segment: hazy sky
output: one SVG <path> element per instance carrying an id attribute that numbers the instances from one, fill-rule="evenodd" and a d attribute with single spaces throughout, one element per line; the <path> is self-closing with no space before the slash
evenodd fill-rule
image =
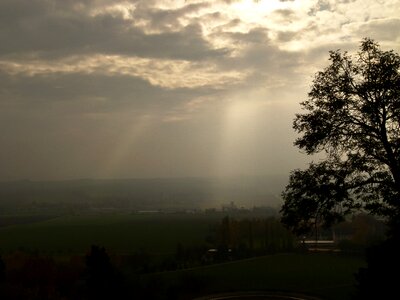
<path id="1" fill-rule="evenodd" d="M 340 49 L 355 51 L 363 37 L 373 37 L 385 49 L 400 50 L 400 1 L 356 0 L 264 0 L 176 1 L 160 0 L 126 1 L 110 0 L 0 0 L 0 180 L 37 179 L 162 177 L 284 174 L 295 168 L 303 167 L 308 158 L 292 146 L 296 135 L 291 128 L 294 114 L 299 111 L 299 102 L 305 100 L 314 73 L 327 64 L 328 50 Z"/>

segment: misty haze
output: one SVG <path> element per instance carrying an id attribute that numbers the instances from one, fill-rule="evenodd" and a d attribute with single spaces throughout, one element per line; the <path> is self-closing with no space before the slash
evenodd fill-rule
<path id="1" fill-rule="evenodd" d="M 0 299 L 172 299 L 287 299 L 320 300 L 396 298 L 399 294 L 396 278 L 400 265 L 400 1 L 341 0 L 0 0 Z"/>

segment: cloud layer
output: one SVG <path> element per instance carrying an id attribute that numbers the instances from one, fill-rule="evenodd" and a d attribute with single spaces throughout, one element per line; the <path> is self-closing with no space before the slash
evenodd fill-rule
<path id="1" fill-rule="evenodd" d="M 256 175 L 283 172 L 302 166 L 306 160 L 291 146 L 294 138 L 291 121 L 300 101 L 304 100 L 313 74 L 327 63 L 327 52 L 332 49 L 356 50 L 361 39 L 367 36 L 374 38 L 386 49 L 400 50 L 400 2 L 396 0 L 387 1 L 357 0 L 290 0 L 185 1 L 83 0 L 70 1 L 58 0 L 1 0 L 0 6 L 0 163 L 4 166 L 0 172 L 0 180 L 27 178 L 38 179 L 96 177 L 220 176 L 244 174 Z"/>

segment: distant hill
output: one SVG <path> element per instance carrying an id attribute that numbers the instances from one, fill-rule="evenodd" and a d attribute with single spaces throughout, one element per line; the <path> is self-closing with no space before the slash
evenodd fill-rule
<path id="1" fill-rule="evenodd" d="M 56 213 L 80 211 L 91 209 L 128 209 L 132 210 L 161 209 L 167 210 L 196 209 L 213 207 L 217 208 L 224 204 L 234 202 L 237 207 L 270 206 L 278 206 L 281 201 L 279 196 L 286 182 L 287 178 L 283 176 L 270 176 L 268 177 L 238 177 L 226 179 L 198 178 L 166 178 L 144 179 L 88 179 L 57 181 L 31 181 L 27 180 L 8 182 L 0 182 L 0 214 L 16 212 L 52 212 Z"/>

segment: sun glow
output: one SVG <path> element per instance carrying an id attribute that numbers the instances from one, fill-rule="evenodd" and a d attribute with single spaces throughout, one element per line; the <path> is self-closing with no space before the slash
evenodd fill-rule
<path id="1" fill-rule="evenodd" d="M 243 0 L 241 1 L 235 2 L 231 5 L 231 9 L 243 20 L 253 23 L 258 23 L 263 21 L 268 14 L 277 9 L 285 8 L 288 5 L 278 0 Z"/>

